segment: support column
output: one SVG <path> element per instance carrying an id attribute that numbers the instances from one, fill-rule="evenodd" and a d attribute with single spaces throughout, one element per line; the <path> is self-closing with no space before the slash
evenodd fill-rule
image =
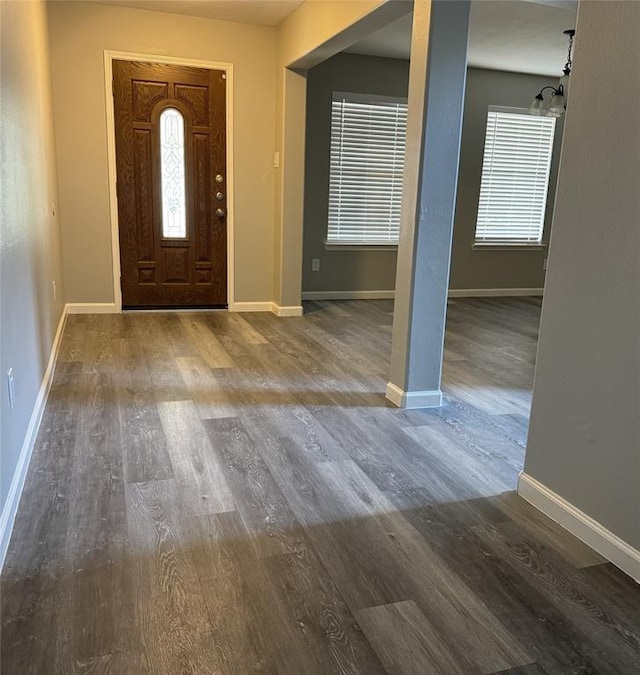
<path id="1" fill-rule="evenodd" d="M 386 398 L 404 408 L 436 407 L 442 403 L 441 376 L 453 224 L 455 210 L 467 59 L 467 45 L 470 4 L 468 0 L 421 0 L 415 2 L 411 55 L 407 133 L 407 148 L 398 257 L 390 373 Z"/>

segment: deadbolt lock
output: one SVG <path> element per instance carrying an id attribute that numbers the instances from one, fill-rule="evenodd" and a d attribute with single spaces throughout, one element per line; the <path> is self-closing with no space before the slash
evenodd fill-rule
<path id="1" fill-rule="evenodd" d="M 221 192 L 217 192 L 215 196 L 218 201 L 220 201 L 224 199 L 224 194 Z"/>
<path id="2" fill-rule="evenodd" d="M 224 180 L 223 176 L 221 174 L 217 174 L 215 177 L 215 181 L 218 183 L 222 183 Z"/>

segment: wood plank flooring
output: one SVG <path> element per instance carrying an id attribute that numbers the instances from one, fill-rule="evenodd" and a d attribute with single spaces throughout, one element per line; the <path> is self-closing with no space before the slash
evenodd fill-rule
<path id="1" fill-rule="evenodd" d="M 269 314 L 153 313 L 69 317 L 53 382 L 2 576 L 1 672 L 8 675 L 93 673 L 178 675 L 219 673 L 330 674 L 640 674 L 640 587 L 513 493 L 523 463 L 540 305 L 535 299 L 453 300 L 449 306 L 444 369 L 445 406 L 435 410 L 399 411 L 384 400 L 392 317 L 392 301 L 308 302 L 305 317 L 280 319 Z"/>

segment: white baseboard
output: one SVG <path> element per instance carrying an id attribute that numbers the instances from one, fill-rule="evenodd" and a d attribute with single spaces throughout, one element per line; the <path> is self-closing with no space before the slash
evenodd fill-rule
<path id="1" fill-rule="evenodd" d="M 358 300 L 381 299 L 393 299 L 395 295 L 395 290 L 372 290 L 370 291 L 308 291 L 302 293 L 302 300 Z M 236 302 L 229 305 L 229 311 L 240 312 L 271 312 L 282 317 L 303 315 L 303 308 L 299 306 L 281 306 L 269 301 L 261 301 L 257 302 Z M 449 289 L 449 297 L 527 296 L 540 296 L 544 293 L 542 288 L 510 288 L 508 289 Z M 104 314 L 119 313 L 116 303 L 68 303 L 65 308 L 66 314 Z"/>
<path id="2" fill-rule="evenodd" d="M 302 300 L 357 300 L 380 299 L 393 299 L 395 296 L 395 290 L 372 290 L 370 291 L 307 291 L 302 293 Z M 448 294 L 448 298 L 477 297 L 498 297 L 521 296 L 543 296 L 543 288 L 480 288 L 478 289 L 449 289 Z"/>
<path id="3" fill-rule="evenodd" d="M 302 293 L 302 300 L 357 300 L 380 299 L 393 299 L 395 296 L 395 291 L 393 290 L 373 290 L 339 291 L 307 291 Z"/>
<path id="4" fill-rule="evenodd" d="M 66 314 L 106 314 L 119 313 L 115 303 L 67 303 L 65 310 Z"/>
<path id="5" fill-rule="evenodd" d="M 295 317 L 303 315 L 303 307 L 299 305 L 297 306 L 281 306 L 275 303 L 274 302 L 271 311 L 279 317 Z"/>
<path id="6" fill-rule="evenodd" d="M 28 470 L 31 458 L 54 373 L 58 353 L 67 315 L 67 306 L 64 307 L 52 345 L 49 360 L 43 378 L 32 412 L 20 452 L 0 519 L 0 571 L 2 570 L 9 544 L 16 515 Z"/>
<path id="7" fill-rule="evenodd" d="M 599 523 L 538 481 L 522 471 L 519 477 L 518 484 L 518 494 L 527 501 L 537 508 L 634 579 L 640 583 L 640 552 L 628 544 Z"/>
<path id="8" fill-rule="evenodd" d="M 238 312 L 271 312 L 273 308 L 273 303 L 269 301 L 262 301 L 260 302 L 236 302 L 229 306 L 229 311 Z"/>
<path id="9" fill-rule="evenodd" d="M 270 312 L 280 317 L 303 316 L 303 306 L 281 306 L 273 302 L 262 301 L 260 302 L 236 302 L 229 306 L 229 311 L 238 312 Z"/>
<path id="10" fill-rule="evenodd" d="M 413 392 L 405 392 L 393 383 L 388 382 L 386 389 L 386 398 L 400 408 L 407 409 L 429 408 L 442 406 L 442 392 L 439 390 L 419 391 Z"/>
<path id="11" fill-rule="evenodd" d="M 483 289 L 449 289 L 448 294 L 448 298 L 473 297 L 497 297 L 520 296 L 543 296 L 543 288 L 485 288 Z"/>

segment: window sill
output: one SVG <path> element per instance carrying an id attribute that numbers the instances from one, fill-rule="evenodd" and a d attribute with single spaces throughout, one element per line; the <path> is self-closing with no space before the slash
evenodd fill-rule
<path id="1" fill-rule="evenodd" d="M 325 242 L 325 250 L 330 251 L 397 251 L 398 245 L 396 244 L 379 244 L 365 243 L 361 244 L 353 243 L 346 243 L 342 244 Z"/>
<path id="2" fill-rule="evenodd" d="M 503 244 L 497 243 L 489 243 L 485 244 L 481 243 L 473 243 L 471 247 L 473 251 L 539 251 L 544 250 L 549 246 L 545 243 L 537 244 L 511 244 L 507 243 Z"/>

